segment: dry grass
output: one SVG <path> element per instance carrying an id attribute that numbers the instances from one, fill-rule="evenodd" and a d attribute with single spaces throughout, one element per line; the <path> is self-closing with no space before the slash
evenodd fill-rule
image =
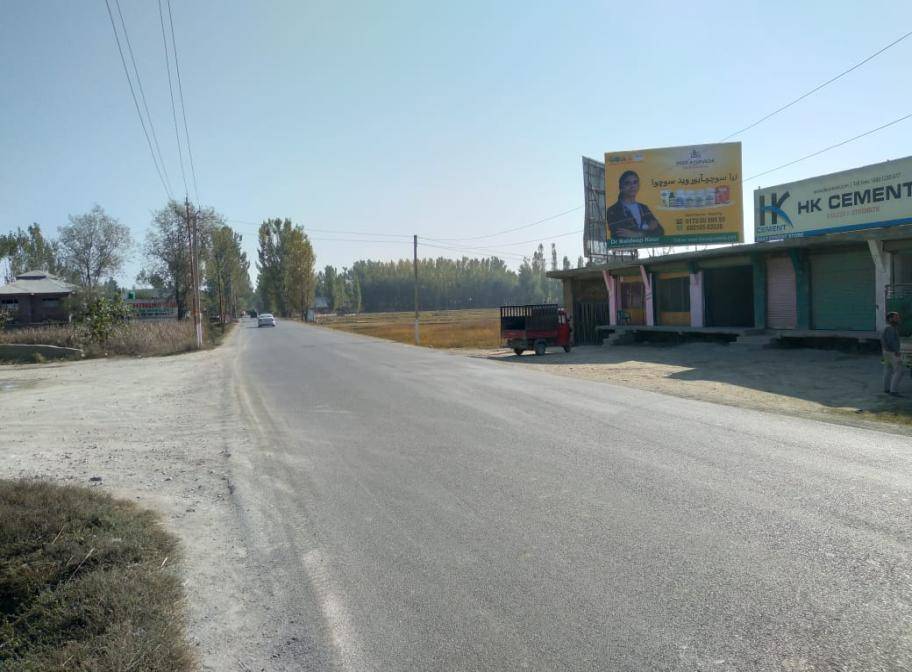
<path id="1" fill-rule="evenodd" d="M 191 320 L 169 321 L 131 321 L 118 328 L 106 343 L 98 343 L 90 340 L 86 331 L 78 325 L 47 326 L 0 331 L 0 344 L 8 343 L 52 345 L 82 349 L 86 357 L 123 356 L 158 356 L 176 354 L 193 350 L 195 343 L 193 327 Z M 208 345 L 218 345 L 225 334 L 221 327 L 204 325 Z"/>
<path id="2" fill-rule="evenodd" d="M 436 311 L 420 314 L 420 335 L 421 345 L 426 347 L 447 348 L 472 347 L 476 348 L 497 347 L 499 343 L 499 309 Z M 414 313 L 406 312 L 378 313 L 342 316 L 319 316 L 318 323 L 336 329 L 406 343 L 414 343 Z"/>
<path id="3" fill-rule="evenodd" d="M 32 481 L 0 481 L 0 669 L 11 672 L 80 670 L 91 672 L 118 670 L 142 670 L 148 672 L 184 672 L 196 669 L 194 659 L 184 638 L 181 582 L 173 569 L 176 552 L 176 540 L 161 528 L 155 515 L 128 502 L 115 500 L 97 491 Z"/>

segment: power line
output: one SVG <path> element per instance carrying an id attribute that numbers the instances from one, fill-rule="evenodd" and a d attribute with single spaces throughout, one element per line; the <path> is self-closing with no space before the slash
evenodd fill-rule
<path id="1" fill-rule="evenodd" d="M 421 242 L 424 247 L 458 252 L 463 253 L 470 252 L 474 254 L 478 254 L 501 257 L 511 257 L 515 259 L 526 259 L 528 255 L 523 255 L 512 252 L 499 252 L 494 250 L 469 247 L 443 245 Z"/>
<path id="2" fill-rule="evenodd" d="M 169 51 L 164 22 L 162 4 L 161 0 L 158 0 L 158 5 L 160 17 L 160 21 L 164 50 L 165 54 L 172 113 L 173 122 L 179 157 L 182 178 L 185 189 L 185 195 L 189 192 L 187 183 L 178 124 L 176 113 L 175 101 L 172 82 Z"/>
<path id="3" fill-rule="evenodd" d="M 477 240 L 494 237 L 532 227 L 567 215 L 580 210 L 585 207 L 582 205 L 547 217 L 527 224 L 493 233 L 479 236 L 460 238 L 449 238 L 435 239 L 442 241 L 452 241 L 457 242 Z"/>
<path id="4" fill-rule="evenodd" d="M 155 167 L 157 173 L 168 198 L 173 200 L 173 195 L 162 171 L 163 166 L 159 167 L 159 161 L 156 156 L 144 119 L 141 112 L 127 64 L 124 55 L 111 8 L 108 0 L 105 0 L 106 7 L 108 12 L 124 71 L 127 79 L 134 105 L 142 127 Z"/>
<path id="5" fill-rule="evenodd" d="M 901 122 L 912 117 L 912 112 L 892 121 L 848 139 L 789 162 L 754 175 L 743 180 L 743 182 L 747 182 L 762 176 L 792 165 L 842 146 Z"/>
<path id="6" fill-rule="evenodd" d="M 115 5 L 117 9 L 121 24 L 137 83 L 146 116 L 153 141 L 164 176 L 170 187 L 170 178 L 167 171 L 165 162 L 158 141 L 151 115 L 147 104 L 147 100 L 145 95 L 140 73 L 136 64 L 134 55 L 119 0 L 115 0 Z"/>
<path id="7" fill-rule="evenodd" d="M 551 236 L 544 236 L 539 238 L 513 242 L 509 243 L 500 243 L 494 246 L 480 246 L 475 249 L 491 249 L 497 247 L 506 247 L 518 245 L 538 243 L 543 243 L 554 239 L 561 238 L 573 235 L 577 235 L 584 232 L 584 229 L 579 229 Z M 430 240 L 436 242 L 443 240 L 441 239 L 424 238 L 426 240 Z"/>
<path id="8" fill-rule="evenodd" d="M 912 35 L 912 31 L 910 31 L 851 67 L 819 85 L 814 88 L 749 125 L 723 138 L 720 142 L 723 142 L 744 132 L 756 126 L 804 99 L 855 70 L 889 49 Z"/>
<path id="9" fill-rule="evenodd" d="M 184 95 L 183 93 L 180 73 L 179 64 L 171 5 L 171 0 L 167 0 L 168 9 L 174 55 L 175 69 L 177 77 L 179 94 L 180 100 L 188 154 L 196 198 L 198 205 L 200 200 L 199 197 L 198 187 L 187 120 Z"/>

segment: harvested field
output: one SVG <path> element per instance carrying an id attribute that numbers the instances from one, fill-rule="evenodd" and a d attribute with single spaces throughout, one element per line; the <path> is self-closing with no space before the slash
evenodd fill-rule
<path id="1" fill-rule="evenodd" d="M 442 348 L 460 348 L 465 347 L 480 348 L 497 347 L 499 343 L 499 309 L 481 309 L 422 312 L 420 316 L 420 344 L 425 347 Z M 410 344 L 414 342 L 414 312 L 395 312 L 391 313 L 367 313 L 343 316 L 330 315 L 318 316 L 318 324 L 336 329 Z"/>

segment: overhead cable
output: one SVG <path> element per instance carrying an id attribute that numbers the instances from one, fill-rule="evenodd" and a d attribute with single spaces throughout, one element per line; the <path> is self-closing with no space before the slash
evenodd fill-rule
<path id="1" fill-rule="evenodd" d="M 110 5 L 109 0 L 105 0 L 106 5 L 123 67 L 128 83 L 136 111 L 140 121 L 155 168 L 166 194 L 169 199 L 173 200 L 173 195 L 169 186 L 164 176 L 155 151 L 143 118 L 123 51 Z"/>
<path id="2" fill-rule="evenodd" d="M 544 218 L 527 224 L 512 228 L 503 230 L 495 233 L 478 236 L 459 238 L 442 238 L 435 240 L 457 242 L 477 240 L 494 237 L 532 227 L 567 215 L 580 210 L 585 207 L 582 205 Z"/>
<path id="3" fill-rule="evenodd" d="M 861 138 L 867 136 L 908 119 L 912 117 L 912 112 L 892 121 L 870 130 L 802 157 L 781 165 L 751 176 L 742 181 L 747 182 L 781 169 L 790 166 L 852 142 Z"/>
<path id="4" fill-rule="evenodd" d="M 124 36 L 140 95 L 142 101 L 152 138 L 164 176 L 170 187 L 170 180 L 154 127 L 154 124 L 147 104 L 147 100 L 145 95 L 140 73 L 136 64 L 132 47 L 128 32 L 122 12 L 119 0 L 115 0 L 115 5 L 117 9 Z"/>
<path id="5" fill-rule="evenodd" d="M 173 122 L 179 157 L 182 178 L 185 191 L 185 195 L 189 192 L 184 165 L 183 155 L 176 112 L 175 101 L 171 73 L 169 48 L 166 36 L 162 5 L 162 1 L 158 0 L 159 15 L 165 55 Z"/>
<path id="6" fill-rule="evenodd" d="M 911 30 L 900 37 L 851 67 L 819 85 L 749 125 L 723 138 L 720 142 L 723 142 L 744 132 L 756 126 L 797 103 L 855 70 L 889 49 L 912 35 Z"/>
<path id="7" fill-rule="evenodd" d="M 185 105 L 185 100 L 182 88 L 182 83 L 180 74 L 179 61 L 176 43 L 173 18 L 171 7 L 171 0 L 167 0 L 172 41 L 172 46 L 174 55 L 175 69 L 177 77 L 179 94 L 188 154 L 195 194 L 198 206 L 200 200 L 199 195 L 197 179 L 193 157 Z"/>

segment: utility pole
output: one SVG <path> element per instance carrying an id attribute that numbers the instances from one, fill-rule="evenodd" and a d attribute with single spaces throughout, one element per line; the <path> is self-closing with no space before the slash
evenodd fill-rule
<path id="1" fill-rule="evenodd" d="M 191 223 L 190 205 L 189 199 L 185 197 L 185 210 L 187 226 L 190 257 L 191 295 L 191 310 L 194 327 L 196 346 L 197 350 L 202 348 L 202 330 L 200 310 L 199 284 L 197 275 L 196 252 L 197 242 L 195 220 Z"/>
<path id="2" fill-rule="evenodd" d="M 419 305 L 418 282 L 418 262 L 417 253 L 418 237 L 416 233 L 414 236 L 413 258 L 414 272 L 414 296 L 415 322 L 414 326 L 415 330 L 415 344 L 420 346 L 419 321 Z"/>

